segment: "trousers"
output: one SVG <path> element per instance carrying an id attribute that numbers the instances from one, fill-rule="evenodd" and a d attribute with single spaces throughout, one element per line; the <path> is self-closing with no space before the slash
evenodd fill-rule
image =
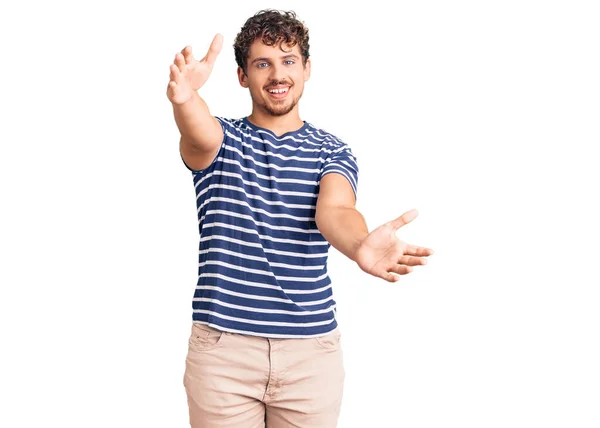
<path id="1" fill-rule="evenodd" d="M 183 381 L 187 396 L 191 428 L 227 427 L 232 428 L 286 428 L 291 427 L 314 428 L 335 428 L 341 408 L 345 375 L 339 326 L 327 335 L 313 338 L 288 338 L 278 339 L 259 337 L 221 331 L 200 323 L 193 323 L 190 337 Z"/>

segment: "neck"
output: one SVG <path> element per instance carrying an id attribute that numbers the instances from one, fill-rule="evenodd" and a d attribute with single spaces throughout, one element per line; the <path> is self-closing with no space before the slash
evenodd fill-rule
<path id="1" fill-rule="evenodd" d="M 272 131 L 277 135 L 281 135 L 285 133 L 295 131 L 301 128 L 305 124 L 300 118 L 297 106 L 293 110 L 286 114 L 281 116 L 274 116 L 253 106 L 252 114 L 248 116 L 248 120 L 255 125 Z"/>

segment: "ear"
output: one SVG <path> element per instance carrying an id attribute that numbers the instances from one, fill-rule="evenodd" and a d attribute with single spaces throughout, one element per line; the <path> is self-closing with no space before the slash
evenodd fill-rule
<path id="1" fill-rule="evenodd" d="M 248 88 L 248 78 L 241 67 L 238 66 L 237 70 L 238 78 L 240 85 L 245 88 Z"/>
<path id="2" fill-rule="evenodd" d="M 311 58 L 307 59 L 306 64 L 304 67 L 304 80 L 305 82 L 309 80 L 311 71 L 311 63 L 310 59 Z"/>

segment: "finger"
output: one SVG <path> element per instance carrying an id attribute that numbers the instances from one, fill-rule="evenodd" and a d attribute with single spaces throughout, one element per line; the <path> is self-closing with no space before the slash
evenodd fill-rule
<path id="1" fill-rule="evenodd" d="M 424 247 L 419 247 L 411 245 L 407 245 L 406 249 L 405 250 L 405 255 L 415 256 L 420 257 L 425 257 L 434 254 L 434 252 L 432 249 Z"/>
<path id="2" fill-rule="evenodd" d="M 373 275 L 383 279 L 389 282 L 395 282 L 400 279 L 398 275 L 405 275 L 413 271 L 412 267 L 403 265 L 394 264 L 389 266 L 390 267 L 372 273 Z"/>
<path id="3" fill-rule="evenodd" d="M 207 55 L 203 58 L 211 67 L 214 63 L 218 54 L 219 54 L 222 48 L 223 40 L 223 36 L 220 34 L 216 34 L 210 46 Z"/>
<path id="4" fill-rule="evenodd" d="M 386 281 L 392 283 L 396 282 L 400 279 L 398 275 L 394 275 L 393 273 L 385 272 L 383 272 L 383 273 L 375 275 L 375 276 L 385 280 Z"/>
<path id="5" fill-rule="evenodd" d="M 404 255 L 399 259 L 398 263 L 403 265 L 412 266 L 425 265 L 427 264 L 427 260 L 425 258 L 419 257 L 408 256 Z"/>
<path id="6" fill-rule="evenodd" d="M 414 209 L 407 212 L 406 212 L 396 219 L 391 222 L 393 228 L 396 230 L 405 225 L 409 223 L 413 220 L 418 216 L 418 210 Z"/>
<path id="7" fill-rule="evenodd" d="M 190 46 L 186 46 L 181 52 L 184 58 L 185 64 L 191 64 L 194 60 L 194 58 L 192 54 L 192 47 Z"/>
<path id="8" fill-rule="evenodd" d="M 399 275 L 405 275 L 412 272 L 413 270 L 411 266 L 409 266 L 397 264 L 388 269 L 388 272 L 393 273 L 395 273 Z"/>
<path id="9" fill-rule="evenodd" d="M 177 53 L 175 57 L 174 63 L 178 68 L 180 72 L 183 72 L 185 68 L 185 60 L 182 54 L 181 53 Z"/>
<path id="10" fill-rule="evenodd" d="M 180 78 L 180 73 L 179 69 L 176 64 L 171 64 L 170 67 L 170 80 L 173 82 L 178 83 Z"/>
<path id="11" fill-rule="evenodd" d="M 174 81 L 170 81 L 167 87 L 167 97 L 171 100 L 177 90 L 177 85 Z"/>

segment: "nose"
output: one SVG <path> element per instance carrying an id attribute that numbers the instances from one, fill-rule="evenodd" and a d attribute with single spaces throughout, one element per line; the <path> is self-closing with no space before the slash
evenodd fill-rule
<path id="1" fill-rule="evenodd" d="M 279 81 L 284 80 L 285 75 L 284 72 L 284 68 L 282 65 L 278 65 L 274 64 L 270 69 L 270 76 L 271 80 L 279 82 Z"/>

